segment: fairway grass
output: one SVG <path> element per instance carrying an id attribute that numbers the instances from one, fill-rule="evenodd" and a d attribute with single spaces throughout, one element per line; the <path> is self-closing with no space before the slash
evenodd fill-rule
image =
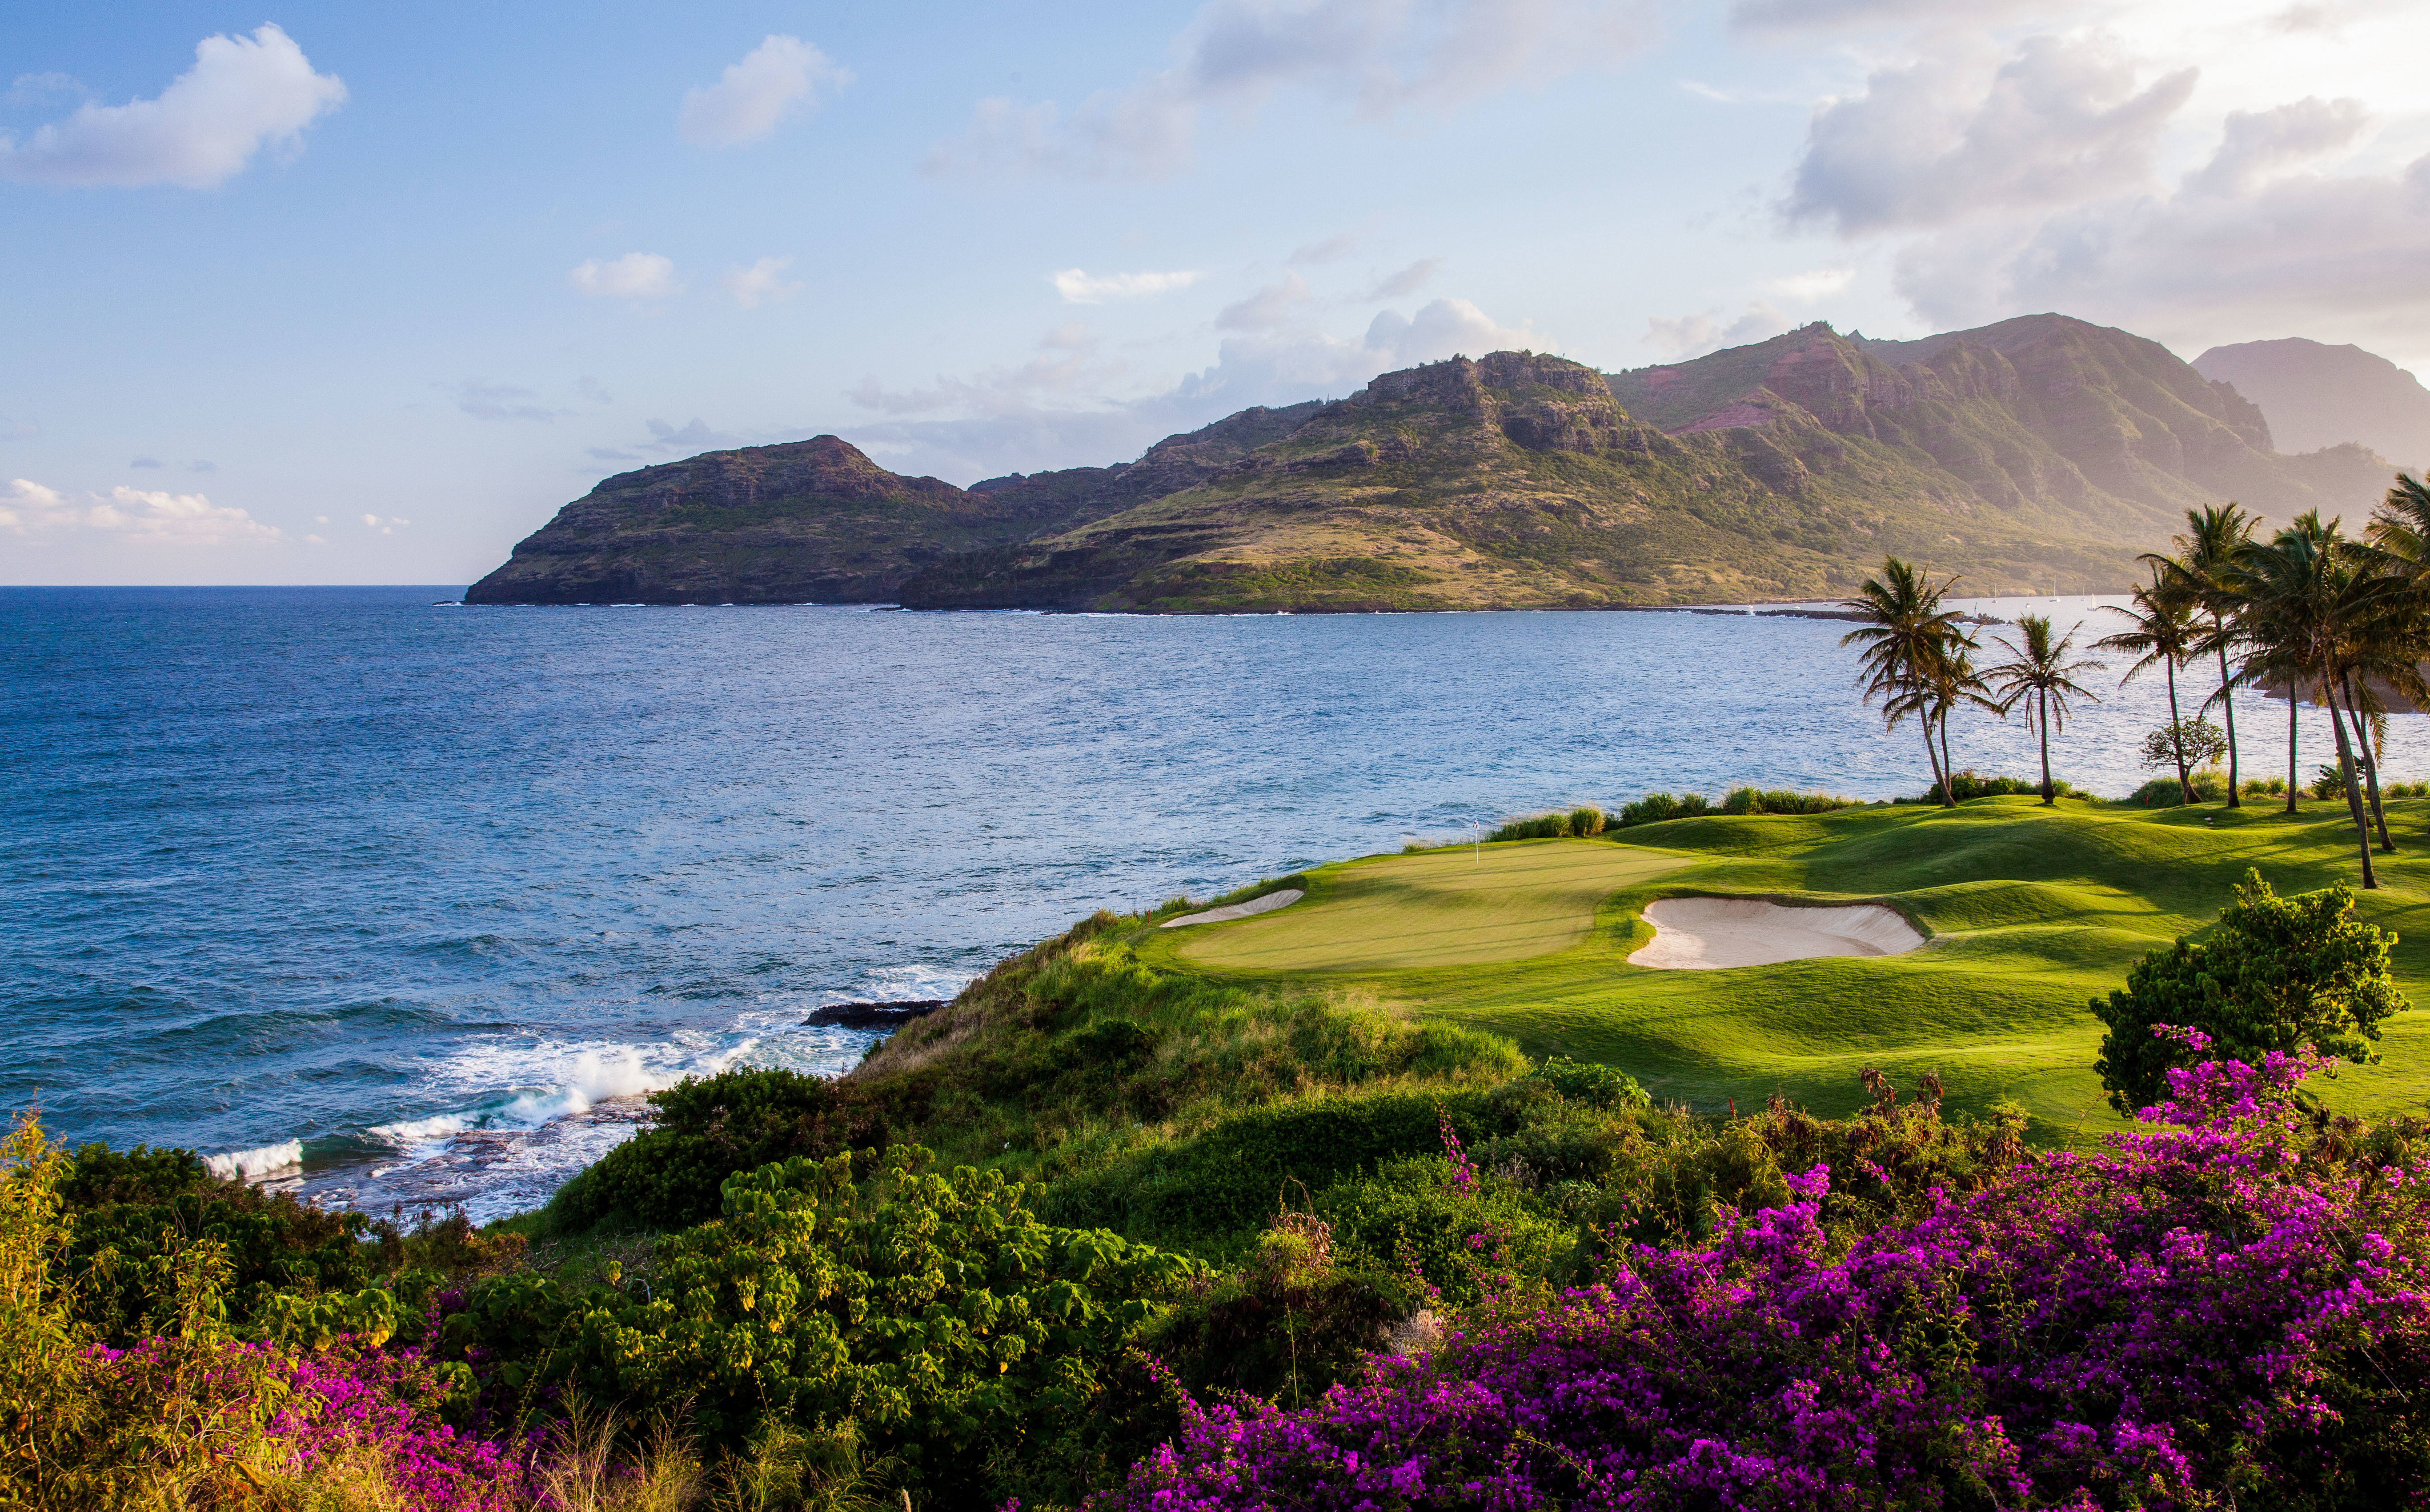
<path id="1" fill-rule="evenodd" d="M 2078 1143 L 2117 1126 L 2091 1069 L 2102 1033 L 2087 1001 L 2118 986 L 2139 955 L 2212 924 L 2248 866 L 2289 893 L 2358 879 L 2342 805 L 2314 804 L 2291 819 L 2275 806 L 2152 810 L 2066 802 L 2054 810 L 2019 797 L 1978 800 L 1952 811 L 1880 805 L 1813 816 L 1710 816 L 1631 828 L 1620 839 L 1517 841 L 1340 862 L 1308 872 L 1308 897 L 1283 912 L 1140 941 L 1141 955 L 1166 966 L 1237 981 L 1334 989 L 1510 1036 L 1528 1051 L 1606 1062 L 1633 1073 L 1656 1095 L 1713 1111 L 1758 1105 L 1775 1092 L 1822 1113 L 1846 1113 L 1861 1100 L 1857 1072 L 1874 1066 L 1905 1088 L 1936 1072 L 1954 1107 L 1979 1112 L 2003 1097 L 2024 1105 L 2039 1139 Z M 1691 894 L 1890 904 L 1934 937 L 1914 953 L 1686 972 L 1632 967 L 1624 957 L 1653 937 L 1639 914 L 1650 900 Z M 2315 1087 L 2331 1105 L 2371 1114 L 2423 1105 L 2430 1083 L 2430 802 L 2388 805 L 2401 854 L 2378 858 L 2383 889 L 2357 896 L 2360 916 L 2395 931 L 2398 983 L 2422 1007 L 2388 1022 L 2379 1066 L 2345 1068 Z"/>
<path id="2" fill-rule="evenodd" d="M 1178 947 L 1180 957 L 1195 965 L 1248 972 L 1375 972 L 1518 960 L 1568 950 L 1587 939 L 1605 902 L 1617 892 L 1690 864 L 1687 857 L 1587 841 L 1554 841 L 1460 848 L 1353 861 L 1314 872 L 1310 897 L 1290 909 L 1224 927 L 1205 929 Z"/>

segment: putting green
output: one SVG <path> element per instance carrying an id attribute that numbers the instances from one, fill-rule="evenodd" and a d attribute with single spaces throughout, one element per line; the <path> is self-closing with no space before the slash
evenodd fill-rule
<path id="1" fill-rule="evenodd" d="M 1191 964 L 1231 971 L 1373 972 L 1513 961 L 1556 953 L 1580 943 L 1592 928 L 1598 909 L 1611 895 L 1689 864 L 1689 858 L 1591 840 L 1544 840 L 1367 858 L 1318 872 L 1308 897 L 1284 910 L 1228 924 L 1196 926 L 1174 949 Z"/>
<path id="2" fill-rule="evenodd" d="M 2041 1139 L 2079 1142 L 2118 1127 L 2092 1069 L 2103 1031 L 2086 1003 L 2120 985 L 2138 955 L 2212 924 L 2248 867 L 2287 893 L 2359 880 L 2342 804 L 2307 803 L 2298 817 L 2256 802 L 2238 811 L 2161 809 L 1982 799 L 1953 811 L 1874 806 L 1818 816 L 1701 817 L 1626 830 L 1618 839 L 1519 842 L 1359 860 L 1312 870 L 1307 899 L 1272 915 L 1141 939 L 1144 958 L 1282 989 L 1354 990 L 1398 1009 L 1506 1034 L 1531 1054 L 1565 1054 L 1627 1070 L 1657 1096 L 1717 1112 L 1780 1093 L 1822 1113 L 1845 1112 L 1863 1100 L 1857 1073 L 1875 1067 L 1909 1088 L 1927 1072 L 1940 1076 L 1952 1106 L 1979 1113 L 2003 1097 L 2024 1105 Z M 1647 971 L 1625 958 L 1653 937 L 1640 913 L 1650 900 L 1688 892 L 1835 903 L 1892 900 L 1933 932 L 1931 948 L 1893 957 L 1813 959 L 1704 972 Z M 2418 1006 L 2387 1022 L 2379 1065 L 2343 1068 L 2313 1088 L 2332 1107 L 2374 1115 L 2430 1100 L 2430 799 L 2388 804 L 2401 854 L 2380 857 L 2381 890 L 2357 894 L 2357 913 L 2400 934 L 2393 958 L 2399 986 Z"/>

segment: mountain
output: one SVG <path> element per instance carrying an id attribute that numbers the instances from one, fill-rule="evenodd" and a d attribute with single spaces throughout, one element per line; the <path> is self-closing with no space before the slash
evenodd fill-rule
<path id="1" fill-rule="evenodd" d="M 1608 374 L 1556 357 L 1507 352 L 1388 374 L 1197 486 L 1029 540 L 937 560 L 906 580 L 902 602 L 923 607 L 1021 606 L 1157 611 L 1637 606 L 1839 595 L 1890 552 L 1964 573 L 1978 592 L 2113 589 L 2131 579 L 2134 553 L 2164 544 L 2191 505 L 2230 497 L 2276 519 L 2314 506 L 2351 512 L 2378 499 L 2388 466 L 2358 446 L 2293 458 L 2274 453 L 2260 411 L 2150 341 L 2053 314 L 1910 342 L 1870 341 L 1820 324 L 1684 363 Z"/>
<path id="2" fill-rule="evenodd" d="M 707 454 L 608 478 L 515 547 L 510 560 L 467 590 L 464 602 L 477 604 L 887 602 L 912 571 L 941 557 L 1062 529 L 1199 483 L 1256 446 L 1287 433 L 1319 407 L 1311 403 L 1285 410 L 1253 408 L 1194 433 L 1167 438 L 1134 463 L 990 480 L 966 490 L 931 477 L 899 477 L 837 437 Z"/>
<path id="3" fill-rule="evenodd" d="M 1876 341 L 1817 325 L 1686 362 L 1606 374 L 1564 358 L 1511 351 L 1384 374 L 1345 401 L 1245 411 L 1157 444 L 1135 462 L 986 480 L 968 489 L 889 473 L 837 438 L 706 455 L 610 478 L 565 509 L 465 595 L 470 603 L 897 601 L 915 607 L 1028 607 L 1179 612 L 1639 606 L 1839 596 L 1891 553 L 1966 574 L 1972 590 L 2112 590 L 2131 578 L 2134 553 L 2164 544 L 2191 505 L 2231 497 L 2273 519 L 2313 507 L 2356 514 L 2387 489 L 2390 466 L 2359 445 L 2282 457 L 2259 408 L 2140 337 L 2050 314 L 1912 341 Z"/>
<path id="4" fill-rule="evenodd" d="M 2290 451 L 2303 452 L 2356 442 L 2416 470 L 2430 462 L 2430 394 L 2412 374 L 2352 344 L 2334 346 L 2298 338 L 2215 346 L 2194 359 L 2192 366 L 2209 379 L 2231 384 L 2268 416 L 2278 444 Z"/>

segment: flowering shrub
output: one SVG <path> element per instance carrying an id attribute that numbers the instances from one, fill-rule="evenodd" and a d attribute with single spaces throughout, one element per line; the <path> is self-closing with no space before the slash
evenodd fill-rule
<path id="1" fill-rule="evenodd" d="M 2430 1496 L 2430 1400 L 2414 1400 L 2430 1357 L 2430 1301 L 2422 1290 L 2429 1246 L 2412 1169 L 2346 1153 L 2292 1101 L 2313 1061 L 2272 1054 L 2258 1065 L 2207 1058 L 2171 1072 L 2171 1098 L 2145 1116 L 2169 1126 L 2113 1138 L 2100 1153 L 2026 1155 L 2003 1179 L 1835 1248 L 1821 1222 L 1828 1168 L 1792 1177 L 1789 1202 L 1729 1222 L 1705 1250 L 1618 1246 L 1599 1280 L 1540 1304 L 1510 1297 L 1472 1316 L 1433 1354 L 1374 1360 L 1366 1377 L 1302 1411 L 1232 1403 L 1188 1412 L 1180 1438 L 1144 1460 L 1107 1505 L 1139 1509 L 1532 1507 L 1688 1508 L 2308 1508 L 2420 1505 Z"/>

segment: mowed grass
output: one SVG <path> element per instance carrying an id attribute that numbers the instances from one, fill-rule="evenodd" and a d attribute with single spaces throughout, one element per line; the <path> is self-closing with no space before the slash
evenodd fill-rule
<path id="1" fill-rule="evenodd" d="M 1309 896 L 1277 914 L 1143 939 L 1149 959 L 1229 979 L 1335 987 L 1511 1036 L 1533 1054 L 1559 1053 L 1624 1068 L 1658 1095 L 1718 1111 L 1781 1094 L 1822 1113 L 1847 1112 L 1861 1100 L 1857 1072 L 1874 1066 L 1906 1088 L 1927 1071 L 1941 1075 L 1953 1106 L 1979 1111 L 2004 1096 L 2025 1105 L 2042 1139 L 2082 1141 L 2116 1126 L 2091 1068 L 2102 1031 L 2087 1002 L 2119 985 L 2138 955 L 2210 925 L 2250 866 L 2290 893 L 2359 878 L 2342 806 L 2310 802 L 2292 819 L 2272 805 L 2152 811 L 2003 797 L 1948 810 L 1878 806 L 1818 816 L 1706 817 L 1630 829 L 1623 839 L 1524 841 L 1342 862 L 1309 872 Z M 1900 956 L 1831 958 L 1706 972 L 1632 968 L 1624 957 L 1652 936 L 1639 912 L 1655 897 L 1690 893 L 1896 903 L 1935 936 L 1922 950 Z M 2319 1088 L 2330 1104 L 2367 1113 L 2422 1106 L 2430 1088 L 2430 806 L 2417 799 L 2388 806 L 2401 853 L 2380 858 L 2382 890 L 2357 894 L 2360 915 L 2398 933 L 2397 976 L 2421 1007 L 2388 1023 L 2380 1066 L 2345 1068 Z"/>
<path id="2" fill-rule="evenodd" d="M 1283 910 L 1230 926 L 1194 926 L 1176 945 L 1182 958 L 1195 965 L 1251 972 L 1377 972 L 1520 960 L 1570 949 L 1587 939 L 1602 907 L 1616 892 L 1692 864 L 1691 857 L 1584 840 L 1430 851 L 1342 863 L 1310 874 L 1309 896 Z"/>

